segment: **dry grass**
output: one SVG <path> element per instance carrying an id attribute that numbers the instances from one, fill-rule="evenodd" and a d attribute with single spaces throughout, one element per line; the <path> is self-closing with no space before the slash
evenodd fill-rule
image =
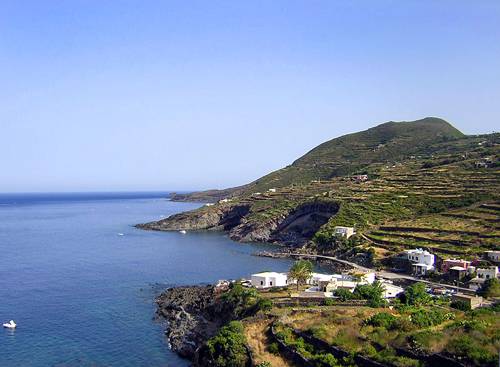
<path id="1" fill-rule="evenodd" d="M 270 321 L 264 320 L 260 320 L 256 321 L 251 321 L 245 324 L 245 333 L 248 344 L 252 351 L 255 361 L 255 365 L 265 361 L 270 362 L 273 367 L 283 367 L 294 366 L 291 363 L 280 356 L 268 352 L 267 347 L 270 343 L 266 334 L 266 332 L 270 325 Z"/>

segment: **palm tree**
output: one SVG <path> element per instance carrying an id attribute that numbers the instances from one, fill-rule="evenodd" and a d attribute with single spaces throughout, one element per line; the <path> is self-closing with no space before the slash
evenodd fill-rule
<path id="1" fill-rule="evenodd" d="M 313 270 L 313 265 L 310 261 L 306 260 L 297 260 L 292 266 L 289 271 L 289 278 L 296 281 L 298 291 L 300 284 L 304 284 L 311 278 Z"/>

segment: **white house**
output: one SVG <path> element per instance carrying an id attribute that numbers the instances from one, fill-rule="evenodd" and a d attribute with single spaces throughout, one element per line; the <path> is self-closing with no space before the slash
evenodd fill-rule
<path id="1" fill-rule="evenodd" d="M 492 261 L 496 262 L 500 262 L 500 251 L 486 251 L 487 258 Z"/>
<path id="2" fill-rule="evenodd" d="M 277 192 L 276 191 L 276 189 L 275 188 L 271 188 L 267 190 L 270 192 L 273 193 Z"/>
<path id="3" fill-rule="evenodd" d="M 497 266 L 489 266 L 491 267 L 483 268 L 477 268 L 476 270 L 477 278 L 484 279 L 484 280 L 496 278 L 499 276 L 499 271 Z"/>
<path id="4" fill-rule="evenodd" d="M 375 280 L 375 272 L 367 272 L 360 276 L 360 284 L 372 284 Z"/>
<path id="5" fill-rule="evenodd" d="M 334 234 L 337 236 L 342 236 L 348 238 L 355 234 L 355 231 L 353 227 L 335 226 L 334 229 Z"/>
<path id="6" fill-rule="evenodd" d="M 485 281 L 485 279 L 476 277 L 476 278 L 471 279 L 468 284 L 469 288 L 470 289 L 476 291 L 480 289 L 483 285 Z"/>
<path id="7" fill-rule="evenodd" d="M 383 297 L 387 299 L 388 298 L 394 298 L 398 296 L 399 294 L 404 292 L 404 288 L 389 283 L 383 282 L 382 281 L 382 286 L 384 289 Z"/>
<path id="8" fill-rule="evenodd" d="M 321 282 L 326 282 L 331 281 L 334 277 L 335 279 L 335 275 L 330 274 L 316 273 L 312 273 L 312 274 L 311 278 L 307 281 L 307 284 L 313 285 L 317 285 Z"/>
<path id="9" fill-rule="evenodd" d="M 263 273 L 251 274 L 251 285 L 257 288 L 282 287 L 288 285 L 288 277 L 286 273 L 268 272 L 261 272 Z"/>
<path id="10" fill-rule="evenodd" d="M 418 275 L 423 275 L 430 271 L 434 270 L 435 256 L 427 251 L 422 249 L 412 249 L 410 250 L 406 250 L 405 254 L 407 258 L 412 264 L 413 272 Z"/>

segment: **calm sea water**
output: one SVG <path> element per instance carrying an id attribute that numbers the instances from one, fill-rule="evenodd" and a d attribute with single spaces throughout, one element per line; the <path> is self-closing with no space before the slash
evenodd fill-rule
<path id="1" fill-rule="evenodd" d="M 165 199 L 166 193 L 130 193 L 126 194 L 54 194 L 0 195 L 0 321 L 15 320 L 19 325 L 15 331 L 0 329 L 0 366 L 184 366 L 188 364 L 168 349 L 163 333 L 164 325 L 154 320 L 154 295 L 165 286 L 213 282 L 219 279 L 247 276 L 253 272 L 269 269 L 284 270 L 289 267 L 289 261 L 250 256 L 255 251 L 265 249 L 265 245 L 244 245 L 233 242 L 223 235 L 212 233 L 165 233 L 144 231 L 134 228 L 132 224 L 159 219 L 177 212 L 195 208 L 200 204 L 171 202 Z"/>

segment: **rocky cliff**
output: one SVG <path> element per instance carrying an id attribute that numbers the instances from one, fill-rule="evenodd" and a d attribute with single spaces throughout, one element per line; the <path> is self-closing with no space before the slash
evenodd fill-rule
<path id="1" fill-rule="evenodd" d="M 259 217 L 250 211 L 251 206 L 246 203 L 227 204 L 204 208 L 174 215 L 168 218 L 155 222 L 137 225 L 143 229 L 168 231 L 189 230 L 208 230 L 227 231 L 231 239 L 242 242 L 271 242 L 289 245 L 301 245 L 309 241 L 319 228 L 326 223 L 338 211 L 339 207 L 337 203 L 323 200 L 312 200 L 300 204 L 277 215 L 266 218 Z"/>
<path id="2" fill-rule="evenodd" d="M 166 291 L 159 296 L 156 301 L 158 307 L 157 314 L 168 322 L 168 326 L 166 334 L 172 349 L 181 356 L 186 358 L 193 359 L 198 348 L 210 338 L 215 335 L 219 328 L 232 318 L 233 307 L 229 304 L 220 300 L 216 288 L 211 286 L 191 286 L 171 288 Z"/>

